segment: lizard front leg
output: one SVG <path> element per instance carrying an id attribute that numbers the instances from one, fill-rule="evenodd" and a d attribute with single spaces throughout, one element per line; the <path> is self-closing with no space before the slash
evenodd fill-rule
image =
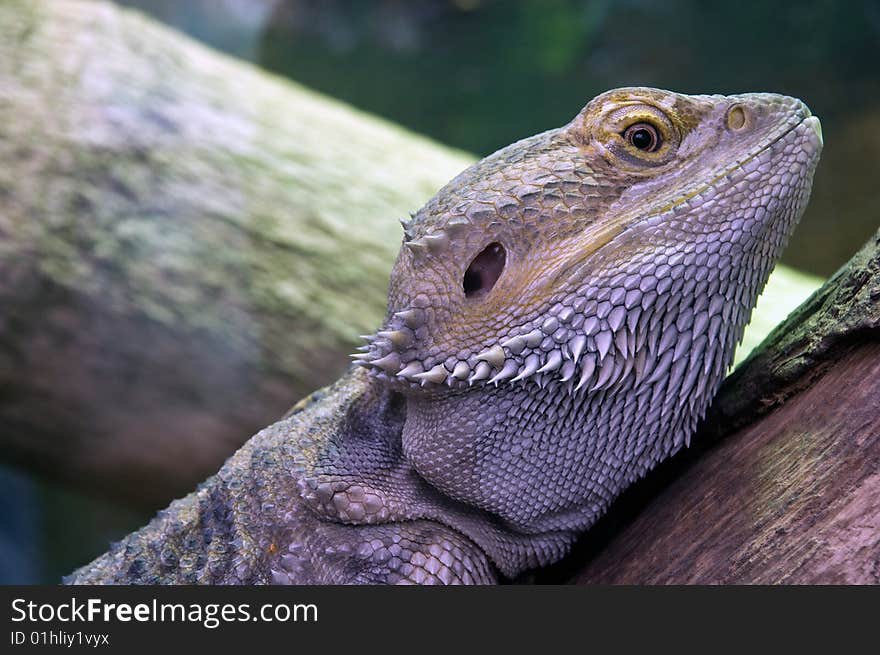
<path id="1" fill-rule="evenodd" d="M 255 436 L 193 494 L 173 503 L 144 528 L 111 547 L 110 551 L 72 574 L 65 582 L 77 584 L 407 584 L 483 584 L 495 582 L 494 568 L 481 548 L 462 534 L 441 523 L 419 517 L 400 495 L 406 470 L 399 460 L 400 406 L 360 370 L 302 402 L 292 414 Z M 310 477 L 318 466 L 333 468 L 334 480 Z M 390 495 L 370 484 L 390 485 Z"/>
<path id="2" fill-rule="evenodd" d="M 313 525 L 307 534 L 294 534 L 286 548 L 281 548 L 269 565 L 272 584 L 330 583 L 335 584 L 494 584 L 496 576 L 484 553 L 467 538 L 436 522 L 420 520 L 369 526 L 350 526 L 321 521 Z"/>

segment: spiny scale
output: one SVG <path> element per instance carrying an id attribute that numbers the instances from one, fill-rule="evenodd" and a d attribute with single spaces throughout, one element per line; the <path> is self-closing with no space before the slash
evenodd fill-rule
<path id="1" fill-rule="evenodd" d="M 369 353 L 355 355 L 355 363 L 368 368 L 385 379 L 425 386 L 471 387 L 475 384 L 497 384 L 531 381 L 542 388 L 555 379 L 571 393 L 583 390 L 590 393 L 610 388 L 626 379 L 631 373 L 637 382 L 651 386 L 670 373 L 676 383 L 684 382 L 683 393 L 697 386 L 697 375 L 692 373 L 687 380 L 678 380 L 688 362 L 692 371 L 710 370 L 714 355 L 712 344 L 717 342 L 725 303 L 694 301 L 708 308 L 696 314 L 688 308 L 682 309 L 674 321 L 667 320 L 654 329 L 660 333 L 657 339 L 646 340 L 654 315 L 664 307 L 662 299 L 653 305 L 620 304 L 602 312 L 605 318 L 583 317 L 568 306 L 562 307 L 556 316 L 547 317 L 539 327 L 506 338 L 477 354 L 455 362 L 450 370 L 442 361 L 427 367 L 419 360 L 405 361 L 402 357 L 412 342 L 412 330 L 404 325 L 408 321 L 413 322 L 419 310 L 404 310 L 394 315 L 403 324 L 392 329 L 381 330 L 369 339 Z M 549 336 L 564 333 L 566 340 L 553 339 L 556 346 L 546 351 L 541 348 Z M 627 294 L 613 293 L 609 295 L 623 304 Z M 594 303 L 582 303 L 582 307 L 599 307 Z M 581 325 L 581 331 L 575 330 L 574 325 Z M 680 332 L 679 327 L 693 328 Z M 704 358 L 705 366 L 697 366 Z"/>

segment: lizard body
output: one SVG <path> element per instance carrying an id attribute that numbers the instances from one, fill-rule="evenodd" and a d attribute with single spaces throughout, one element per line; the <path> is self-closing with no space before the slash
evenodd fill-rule
<path id="1" fill-rule="evenodd" d="M 358 365 L 334 385 L 302 401 L 289 416 L 255 436 L 193 494 L 172 504 L 148 525 L 69 577 L 67 582 L 330 583 L 486 583 L 558 560 L 625 487 L 687 443 L 727 370 L 759 293 L 806 204 L 821 145 L 819 122 L 800 101 L 779 95 L 687 96 L 653 89 L 627 88 L 600 94 L 566 126 L 520 141 L 480 161 L 455 178 L 404 225 L 405 239 L 392 272 L 386 321 L 356 358 Z"/>

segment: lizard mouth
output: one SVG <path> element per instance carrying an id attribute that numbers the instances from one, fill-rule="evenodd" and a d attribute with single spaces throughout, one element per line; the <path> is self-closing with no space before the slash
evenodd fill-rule
<path id="1" fill-rule="evenodd" d="M 761 164 L 772 165 L 771 161 L 763 162 L 762 157 L 773 150 L 779 143 L 787 138 L 794 132 L 806 126 L 817 141 L 809 154 L 811 159 L 816 160 L 823 146 L 821 124 L 818 117 L 812 115 L 806 105 L 802 105 L 798 113 L 793 116 L 802 118 L 796 122 L 787 124 L 780 132 L 750 151 L 747 155 L 717 173 L 709 181 L 685 190 L 649 213 L 641 219 L 631 216 L 621 217 L 621 222 L 634 225 L 654 218 L 669 211 L 674 210 L 686 204 L 693 199 L 715 189 L 722 189 L 724 180 L 741 171 L 752 173 L 760 169 Z M 626 195 L 618 202 L 625 203 L 631 201 Z M 738 179 L 731 179 L 730 183 L 735 183 Z"/>

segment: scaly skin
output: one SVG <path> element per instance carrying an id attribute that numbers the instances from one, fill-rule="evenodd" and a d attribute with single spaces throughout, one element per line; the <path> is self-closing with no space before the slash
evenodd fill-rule
<path id="1" fill-rule="evenodd" d="M 359 366 L 334 385 L 303 401 L 290 416 L 257 435 L 196 491 L 68 579 L 72 583 L 395 583 L 486 583 L 555 561 L 625 487 L 686 444 L 723 378 L 761 288 L 804 209 L 822 144 L 818 120 L 797 100 L 776 95 L 690 96 L 634 87 L 600 94 L 569 124 L 514 144 L 473 165 L 442 189 L 405 227 L 406 238 L 392 273 L 386 322 L 357 358 Z"/>

